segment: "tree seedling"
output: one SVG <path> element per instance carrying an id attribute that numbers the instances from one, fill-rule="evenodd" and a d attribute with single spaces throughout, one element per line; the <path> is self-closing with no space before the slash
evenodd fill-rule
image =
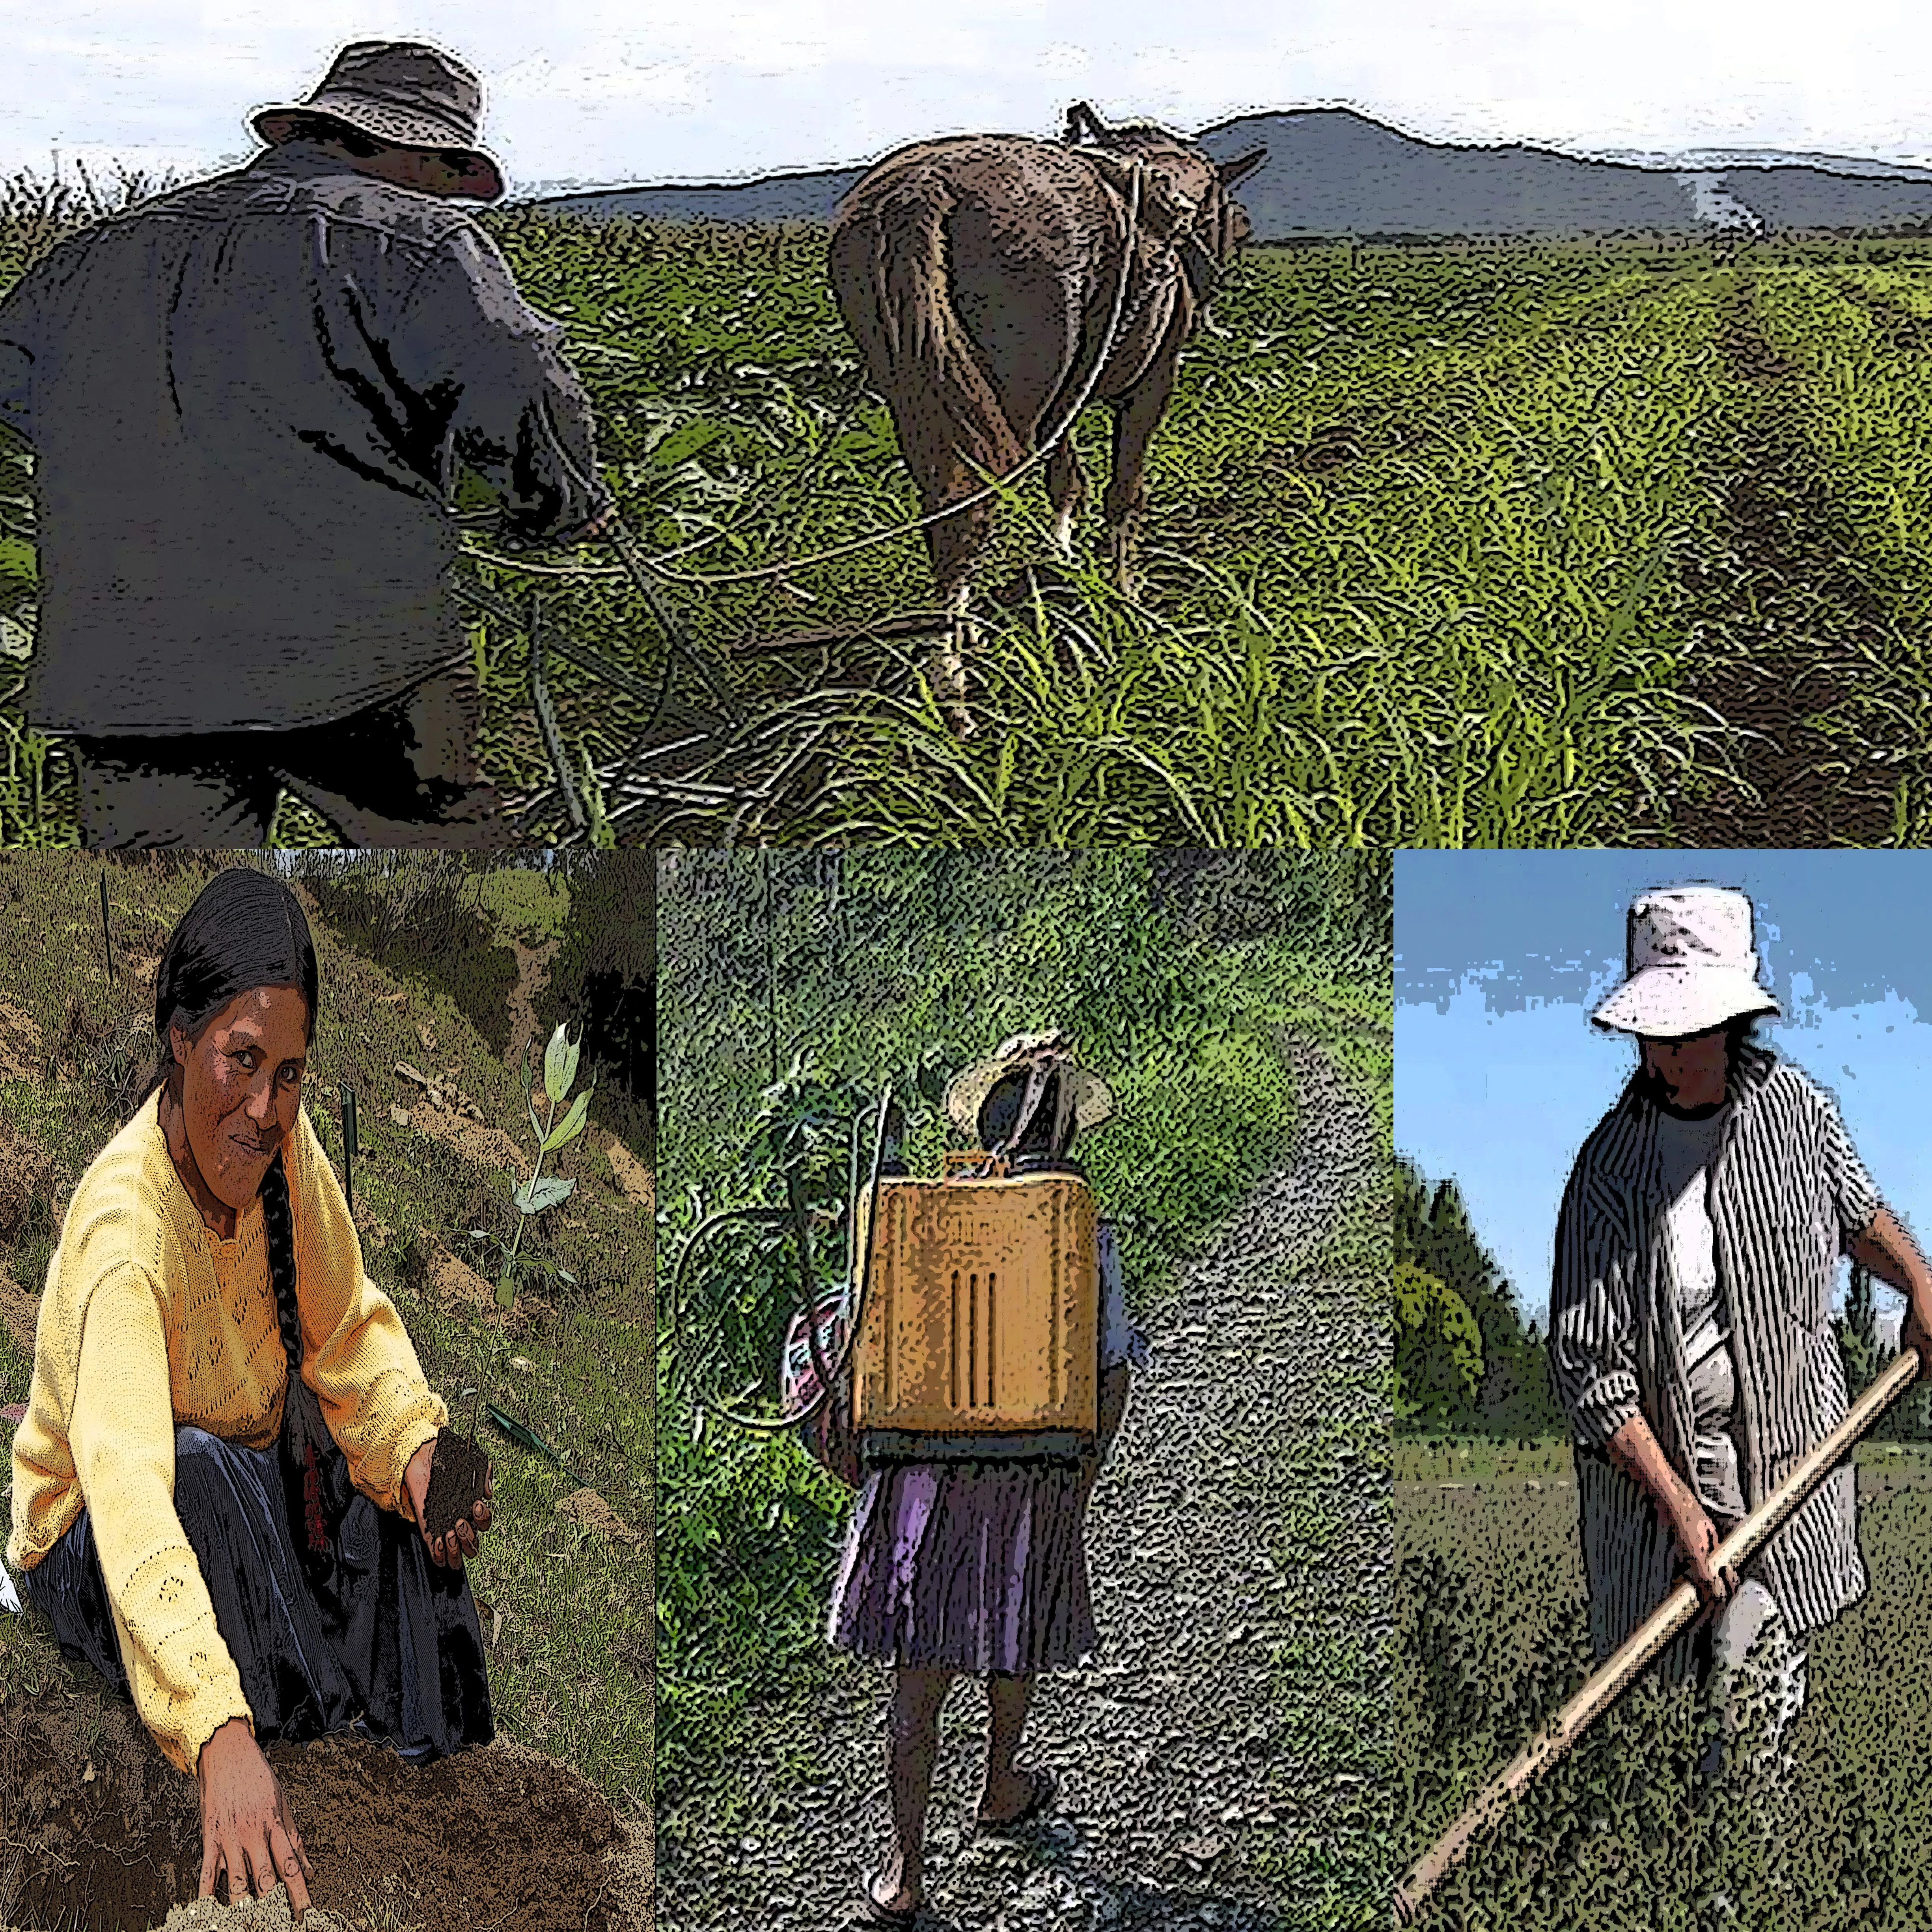
<path id="1" fill-rule="evenodd" d="M 536 1160 L 530 1179 L 512 1194 L 519 1215 L 496 1286 L 498 1308 L 506 1314 L 514 1307 L 515 1268 L 524 1228 L 532 1216 L 559 1204 L 574 1190 L 574 1180 L 542 1174 L 544 1156 L 568 1145 L 583 1132 L 594 1087 L 578 1095 L 560 1122 L 556 1112 L 568 1095 L 577 1072 L 580 1043 L 568 1041 L 565 1026 L 560 1022 L 550 1038 L 544 1056 L 544 1082 L 548 1104 L 545 1120 L 539 1124 L 533 1099 L 526 1099 L 529 1122 L 537 1144 Z"/>
<path id="2" fill-rule="evenodd" d="M 532 1216 L 561 1204 L 575 1189 L 574 1180 L 543 1174 L 544 1160 L 574 1142 L 584 1130 L 593 1087 L 568 1100 L 578 1070 L 580 1043 L 569 1041 L 565 1025 L 559 1024 L 546 1047 L 543 1072 L 547 1113 L 540 1121 L 530 1092 L 527 1052 L 524 1082 L 528 1120 L 536 1144 L 536 1156 L 529 1179 L 512 1187 L 512 1200 L 518 1216 L 510 1240 L 503 1243 L 494 1296 L 500 1317 L 490 1363 L 480 1364 L 477 1388 L 463 1391 L 473 1398 L 467 1444 L 448 1430 L 440 1438 L 432 1474 L 432 1525 L 436 1521 L 434 1468 L 445 1461 L 446 1442 L 452 1466 L 458 1454 L 473 1459 L 478 1496 L 486 1456 L 476 1445 L 476 1418 L 494 1354 L 507 1353 L 507 1319 L 514 1306 L 517 1274 L 530 1264 L 519 1257 L 522 1234 Z M 546 1264 L 543 1270 L 574 1284 L 576 1277 L 562 1268 Z M 492 1238 L 487 1229 L 472 1229 L 472 1240 L 488 1243 Z M 464 1513 L 464 1504 L 457 1509 L 450 1520 Z M 560 1119 L 557 1110 L 570 1102 Z"/>

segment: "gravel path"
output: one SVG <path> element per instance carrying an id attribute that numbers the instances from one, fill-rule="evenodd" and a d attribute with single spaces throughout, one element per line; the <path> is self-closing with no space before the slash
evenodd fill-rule
<path id="1" fill-rule="evenodd" d="M 1022 1838 L 971 1838 L 985 1700 L 978 1686 L 956 1686 L 945 1714 L 928 1832 L 928 1907 L 920 1932 L 1264 1932 L 1387 1922 L 1375 1788 L 1381 1766 L 1390 1539 L 1385 1330 L 1380 1282 L 1330 1267 L 1322 1256 L 1347 1208 L 1383 1176 L 1372 1120 L 1323 1054 L 1292 1040 L 1282 1045 L 1299 1078 L 1300 1126 L 1288 1162 L 1251 1195 L 1148 1323 L 1155 1372 L 1141 1378 L 1089 1517 L 1090 1562 L 1102 1648 L 1092 1668 L 1042 1679 L 1020 1760 L 1052 1767 L 1062 1794 L 1056 1816 Z M 733 1925 L 767 1932 L 820 1932 L 849 1916 L 862 1862 L 875 1861 L 888 1838 L 883 1765 L 885 1673 L 836 1658 L 826 1695 L 817 1783 L 801 1784 L 775 1767 L 802 1754 L 796 1727 L 772 1738 L 768 1771 L 746 1773 L 752 1798 L 726 1820 L 695 1798 L 659 1819 L 658 1912 L 664 1932 Z"/>

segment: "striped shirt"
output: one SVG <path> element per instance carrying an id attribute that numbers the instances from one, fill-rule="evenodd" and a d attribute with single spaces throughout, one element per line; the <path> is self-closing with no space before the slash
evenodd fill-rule
<path id="1" fill-rule="evenodd" d="M 1647 1492 L 1601 1453 L 1618 1428 L 1641 1412 L 1674 1468 L 1693 1480 L 1696 1424 L 1679 1300 L 1670 1250 L 1668 1187 L 1658 1153 L 1660 1111 L 1634 1078 L 1582 1148 L 1565 1191 L 1558 1228 L 1550 1334 L 1553 1378 L 1578 1442 L 1579 1502 L 1594 1645 L 1605 1655 L 1664 1598 L 1676 1580 L 1678 1556 Z M 1791 1064 L 1756 1046 L 1742 1049 L 1711 1166 L 1707 1194 L 1723 1322 L 1729 1329 L 1736 1386 L 1735 1431 L 1744 1502 L 1754 1508 L 1846 1413 L 1848 1399 L 1830 1312 L 1838 1256 L 1874 1220 L 1882 1204 L 1828 1095 Z M 1745 1570 L 1765 1582 L 1794 1636 L 1828 1622 L 1864 1592 L 1867 1579 L 1856 1543 L 1855 1476 L 1849 1461 L 1836 1470 Z"/>

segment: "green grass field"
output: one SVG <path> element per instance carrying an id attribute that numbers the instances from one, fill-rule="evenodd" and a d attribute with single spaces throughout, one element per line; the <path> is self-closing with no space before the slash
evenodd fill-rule
<path id="1" fill-rule="evenodd" d="M 1919 1444 L 1866 1443 L 1858 1450 L 1861 1544 L 1872 1580 L 1868 1598 L 1811 1640 L 1808 1705 L 1794 1736 L 1798 1774 L 1786 1808 L 1757 1802 L 1738 1780 L 1708 1810 L 1692 1802 L 1690 1774 L 1700 1746 L 1696 1694 L 1642 1681 L 1442 1883 L 1419 1922 L 1436 1928 L 1592 1928 L 1592 1932 L 1668 1932 L 1715 1927 L 1905 1929 L 1927 1923 L 1932 1892 L 1922 1845 L 1932 1809 L 1918 1765 L 1932 1699 L 1918 1661 L 1927 1553 L 1932 1546 L 1932 1456 Z M 1567 1444 L 1403 1442 L 1396 1448 L 1395 1520 L 1400 1564 L 1393 1718 L 1405 1820 L 1397 1841 L 1402 1868 L 1420 1855 L 1480 1786 L 1580 1684 L 1590 1666 L 1574 1482 Z"/>
<path id="2" fill-rule="evenodd" d="M 572 1765 L 632 1820 L 650 1815 L 653 1750 L 650 1544 L 653 1396 L 642 1366 L 650 1345 L 650 1206 L 622 1187 L 598 1103 L 585 1136 L 548 1162 L 578 1182 L 570 1202 L 532 1225 L 523 1251 L 577 1274 L 577 1292 L 553 1280 L 500 1330 L 494 1301 L 450 1296 L 442 1253 L 481 1261 L 470 1228 L 508 1228 L 509 1177 L 393 1118 L 412 1090 L 393 1071 L 399 1060 L 422 1066 L 476 1102 L 499 1131 L 530 1142 L 517 1066 L 506 1064 L 503 965 L 510 940 L 560 937 L 570 920 L 570 886 L 532 872 L 485 875 L 464 891 L 426 954 L 350 937 L 362 910 L 413 874 L 407 861 L 386 885 L 330 900 L 342 919 L 312 918 L 321 971 L 321 1010 L 305 1083 L 304 1108 L 338 1171 L 344 1152 L 336 1096 L 345 1081 L 358 1090 L 361 1144 L 354 1192 L 367 1270 L 400 1311 L 426 1376 L 464 1427 L 473 1386 L 572 1456 L 581 1482 L 483 1426 L 496 1472 L 494 1522 L 470 1570 L 493 1645 L 488 1666 L 499 1732 Z M 109 864 L 76 854 L 10 853 L 0 859 L 0 1185 L 26 1172 L 37 1178 L 25 1216 L 0 1243 L 0 1294 L 13 1312 L 41 1286 L 59 1228 L 56 1214 L 117 1125 L 118 1096 L 134 1092 L 152 1043 L 153 972 L 168 931 L 212 872 L 200 857 Z M 43 1618 L 0 1616 L 0 1700 L 87 1683 L 62 1660 Z M 644 1540 L 631 1546 L 587 1529 L 555 1504 L 586 1484 Z M 0 1402 L 25 1400 L 32 1364 L 19 1337 L 0 1321 Z M 101 946 L 99 879 L 106 872 L 118 971 L 109 979 Z"/>
<path id="3" fill-rule="evenodd" d="M 1756 244 L 1736 252 L 1635 242 L 1530 248 L 1321 247 L 1250 250 L 1190 354 L 1150 466 L 1149 588 L 1130 604 L 1111 588 L 1090 509 L 1070 574 L 1046 568 L 1044 494 L 1036 476 L 1016 487 L 987 580 L 1022 584 L 978 662 L 977 735 L 956 740 L 917 676 L 923 646 L 733 659 L 757 727 L 713 774 L 729 784 L 812 746 L 811 781 L 736 820 L 741 834 L 928 844 L 1738 842 L 1798 824 L 1808 841 L 1910 839 L 1932 824 L 1923 651 L 1932 245 L 1917 242 Z M 598 411 L 606 470 L 647 551 L 670 553 L 664 591 L 688 632 L 716 646 L 928 607 L 923 544 L 906 536 L 776 581 L 705 582 L 892 528 L 914 510 L 883 407 L 867 396 L 826 284 L 821 232 L 585 224 L 526 208 L 487 216 L 530 299 L 562 319 Z M 16 706 L 34 580 L 23 458 L 14 452 L 0 515 L 0 831 L 9 842 L 71 838 L 72 784 L 60 753 L 24 727 Z M 656 626 L 606 550 L 560 561 L 575 576 L 470 565 L 499 600 L 602 651 L 652 688 L 667 658 Z M 488 756 L 503 782 L 526 795 L 549 783 L 518 626 L 486 617 L 471 632 L 489 700 Z M 651 708 L 554 661 L 555 697 L 570 757 L 610 767 Z M 58 231 L 18 182 L 0 223 L 0 287 Z M 716 837 L 738 807 L 697 798 L 676 820 L 682 836 Z M 642 829 L 616 791 L 592 797 L 606 837 Z M 1091 412 L 1078 440 L 1103 475 L 1104 412 Z M 285 806 L 278 838 L 322 838 L 308 814 Z"/>

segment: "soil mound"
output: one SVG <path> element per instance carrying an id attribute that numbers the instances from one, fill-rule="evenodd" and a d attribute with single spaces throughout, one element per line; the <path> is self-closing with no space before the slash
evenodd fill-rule
<path id="1" fill-rule="evenodd" d="M 313 1862 L 312 1904 L 343 1924 L 406 1924 L 422 1932 L 469 1932 L 491 1923 L 535 1932 L 622 1932 L 636 1912 L 628 1837 L 604 1798 L 568 1768 L 510 1744 L 475 1748 L 417 1771 L 388 1750 L 347 1736 L 266 1748 Z M 128 1703 L 55 1692 L 0 1706 L 0 1918 L 26 1932 L 75 1922 L 111 1932 L 143 1932 L 195 1898 L 202 1844 L 195 1785 L 167 1763 Z"/>
<path id="2" fill-rule="evenodd" d="M 260 1899 L 245 1898 L 230 1906 L 212 1899 L 202 1899 L 172 1909 L 161 1932 L 289 1932 L 294 1923 L 286 1890 L 279 1885 L 272 1892 Z M 302 1932 L 352 1932 L 356 1922 L 326 1912 L 312 1904 L 302 1921 Z"/>

